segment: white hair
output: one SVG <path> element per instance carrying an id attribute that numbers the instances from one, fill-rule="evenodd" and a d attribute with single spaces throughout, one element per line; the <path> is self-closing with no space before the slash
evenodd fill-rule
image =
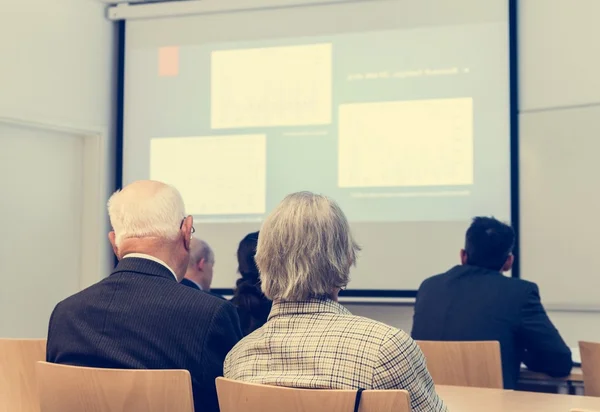
<path id="1" fill-rule="evenodd" d="M 146 180 L 148 181 L 138 181 L 126 186 L 123 190 L 115 192 L 108 201 L 108 211 L 112 227 L 115 233 L 115 243 L 118 248 L 124 239 L 153 237 L 171 240 L 176 239 L 180 232 L 182 220 L 185 216 L 185 209 L 182 197 L 178 190 L 171 186 L 160 182 Z"/>
<path id="2" fill-rule="evenodd" d="M 200 260 L 204 259 L 207 263 L 211 264 L 215 264 L 215 256 L 213 251 L 209 244 L 203 240 L 193 237 L 191 244 L 191 249 L 190 264 L 197 264 Z"/>
<path id="3" fill-rule="evenodd" d="M 299 192 L 287 196 L 266 219 L 261 229 L 257 247 L 256 262 L 260 272 L 264 295 L 273 300 L 299 301 L 315 297 L 330 296 L 337 289 L 346 286 L 349 281 L 349 269 L 356 261 L 356 254 L 360 249 L 353 238 L 346 217 L 338 205 L 332 200 L 326 197 L 308 192 Z"/>

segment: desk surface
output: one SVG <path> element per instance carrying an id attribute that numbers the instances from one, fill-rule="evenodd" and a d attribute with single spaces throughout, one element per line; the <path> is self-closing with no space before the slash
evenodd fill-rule
<path id="1" fill-rule="evenodd" d="M 555 382 L 583 382 L 583 373 L 581 367 L 574 367 L 571 372 L 569 376 L 561 378 L 553 378 L 547 375 L 541 373 L 535 372 L 530 371 L 526 369 L 521 370 L 519 378 L 522 380 L 545 381 L 548 382 L 550 381 Z"/>
<path id="2" fill-rule="evenodd" d="M 539 411 L 548 412 L 568 412 L 574 408 L 600 412 L 600 398 L 568 395 L 545 394 L 541 393 L 512 391 L 497 389 L 490 389 L 444 386 L 436 386 L 436 391 L 446 404 L 450 411 L 467 412 L 535 412 Z"/>

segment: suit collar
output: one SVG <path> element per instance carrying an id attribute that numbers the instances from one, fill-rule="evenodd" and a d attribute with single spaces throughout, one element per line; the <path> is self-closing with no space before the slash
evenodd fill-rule
<path id="1" fill-rule="evenodd" d="M 200 286 L 200 285 L 193 281 L 189 279 L 184 277 L 181 281 L 180 283 L 186 286 L 199 290 L 203 290 Z"/>
<path id="2" fill-rule="evenodd" d="M 140 253 L 129 253 L 123 257 L 123 259 L 128 258 L 138 258 L 150 260 L 160 264 L 161 265 L 167 268 L 172 274 L 174 278 L 178 281 L 177 275 L 175 274 L 174 270 L 170 267 L 162 260 L 154 256 L 148 254 Z"/>
<path id="3" fill-rule="evenodd" d="M 447 274 L 458 276 L 465 275 L 475 274 L 488 275 L 502 275 L 501 272 L 488 269 L 476 266 L 468 265 L 457 265 L 448 271 Z"/>
<path id="4" fill-rule="evenodd" d="M 274 301 L 268 319 L 279 316 L 305 314 L 330 313 L 342 315 L 351 315 L 350 311 L 340 304 L 330 299 L 324 298 L 320 299 L 316 298 L 303 301 Z"/>
<path id="5" fill-rule="evenodd" d="M 137 257 L 128 257 L 121 259 L 116 267 L 113 271 L 112 274 L 123 272 L 131 272 L 153 276 L 162 277 L 177 282 L 177 280 L 170 268 L 153 260 Z"/>

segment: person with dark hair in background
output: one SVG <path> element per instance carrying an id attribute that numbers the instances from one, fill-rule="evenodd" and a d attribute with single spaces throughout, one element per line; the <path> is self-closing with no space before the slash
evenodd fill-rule
<path id="1" fill-rule="evenodd" d="M 536 284 L 525 280 L 503 276 L 502 272 L 511 270 L 514 258 L 512 253 L 515 241 L 515 233 L 511 227 L 493 218 L 485 217 L 476 217 L 467 231 L 465 246 L 460 253 L 462 265 L 456 266 L 445 273 L 425 280 L 418 290 L 413 323 L 412 336 L 415 340 L 444 341 L 498 341 L 500 345 L 504 385 L 508 389 L 515 388 L 518 380 L 521 362 L 525 363 L 529 369 L 556 377 L 568 376 L 572 367 L 571 352 L 548 317 L 541 302 L 539 291 Z"/>
<path id="2" fill-rule="evenodd" d="M 234 295 L 231 301 L 237 306 L 240 319 L 241 328 L 244 335 L 247 335 L 263 325 L 267 321 L 271 308 L 272 302 L 265 296 L 261 290 L 260 274 L 255 261 L 256 250 L 258 241 L 259 232 L 254 232 L 247 235 L 240 241 L 237 253 L 238 263 L 238 268 L 241 278 L 237 280 Z"/>

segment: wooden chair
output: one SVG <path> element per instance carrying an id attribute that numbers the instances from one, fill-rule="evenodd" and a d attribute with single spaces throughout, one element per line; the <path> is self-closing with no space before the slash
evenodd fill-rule
<path id="1" fill-rule="evenodd" d="M 581 357 L 581 361 L 584 383 L 584 391 L 586 396 L 593 396 L 600 397 L 600 343 L 587 342 L 581 341 L 579 345 Z"/>
<path id="2" fill-rule="evenodd" d="M 190 373 L 186 370 L 128 370 L 79 367 L 38 362 L 36 367 L 40 408 L 41 412 L 63 412 L 67 411 L 88 412 L 159 412 L 194 412 Z"/>
<path id="3" fill-rule="evenodd" d="M 503 377 L 499 342 L 493 341 L 453 342 L 437 341 L 417 341 L 426 358 L 428 369 L 436 385 L 444 385 L 503 389 Z"/>
<path id="4" fill-rule="evenodd" d="M 0 339 L 0 410 L 30 412 L 35 412 L 39 411 L 36 390 L 36 384 L 35 365 L 37 361 L 45 360 L 46 354 L 46 339 Z"/>
<path id="5" fill-rule="evenodd" d="M 356 390 L 337 390 L 301 389 L 248 383 L 221 378 L 217 378 L 216 384 L 221 412 L 353 412 L 356 396 Z M 365 390 L 362 395 L 359 412 L 410 412 L 409 392 L 402 390 Z"/>

